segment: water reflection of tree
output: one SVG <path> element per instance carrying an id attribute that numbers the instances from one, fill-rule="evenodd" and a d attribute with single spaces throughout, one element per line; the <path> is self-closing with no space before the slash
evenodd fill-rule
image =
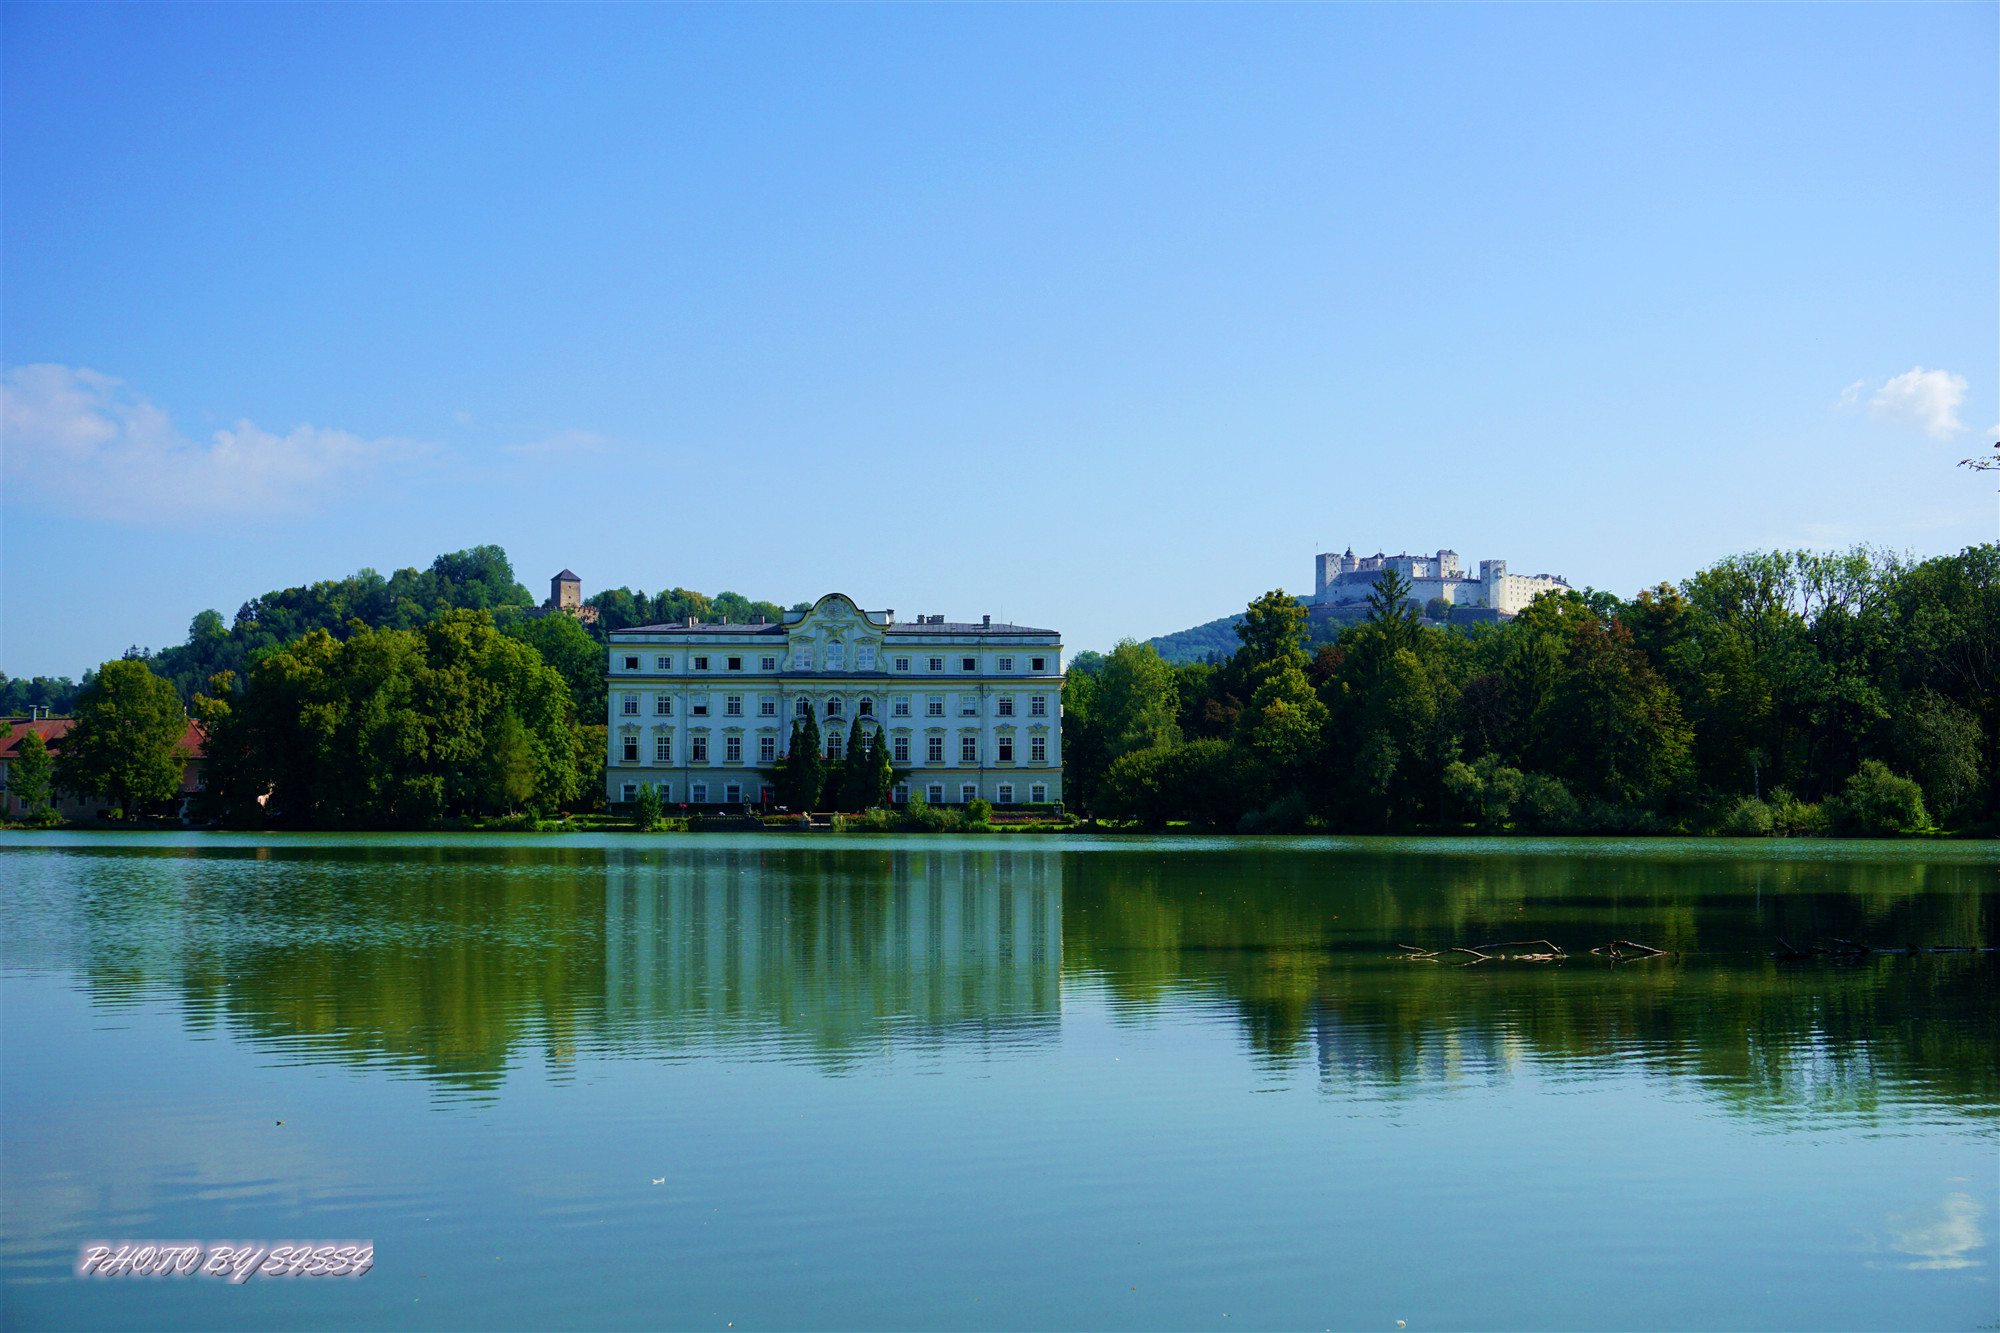
<path id="1" fill-rule="evenodd" d="M 1994 887 L 1990 866 L 1655 858 L 1151 852 L 920 849 L 899 842 L 712 851 L 692 843 L 571 849 L 486 842 L 471 846 L 394 845 L 101 858 L 102 886 L 82 896 L 81 945 L 96 996 L 110 1004 L 171 985 L 193 1025 L 224 1027 L 288 1059 L 347 1061 L 396 1068 L 466 1094 L 491 1095 L 510 1066 L 536 1051 L 559 1066 L 581 1049 L 649 1058 L 699 1050 L 785 1049 L 838 1069 L 912 1043 L 940 1047 L 1046 1038 L 1060 1010 L 1062 977 L 1098 988 L 1126 1022 L 1193 1000 L 1233 1011 L 1257 1060 L 1282 1068 L 1313 1060 L 1329 1085 L 1368 1085 L 1394 1096 L 1470 1076 L 1504 1077 L 1522 1063 L 1647 1069 L 1696 1081 L 1721 1102 L 1750 1111 L 1831 1107 L 1865 1113 L 1900 1087 L 1985 1115 L 2000 1101 L 1994 956 L 1948 955 L 1782 964 L 1767 957 L 1774 935 L 1924 946 L 1990 942 Z M 1481 942 L 1539 936 L 1577 948 L 1618 935 L 1683 952 L 1620 968 L 1585 956 L 1555 966 L 1418 964 L 1389 959 L 1391 943 Z"/>
<path id="2" fill-rule="evenodd" d="M 1392 1091 L 1483 1072 L 1499 1078 L 1521 1060 L 1648 1069 L 1697 1079 L 1743 1110 L 1822 1106 L 1864 1112 L 1901 1087 L 1989 1115 L 2000 1097 L 1992 1034 L 1996 1029 L 1995 956 L 1954 954 L 1784 964 L 1766 956 L 1777 933 L 1808 940 L 1837 936 L 1919 947 L 1990 942 L 1991 868 L 1977 866 L 1650 859 L 1641 862 L 1540 857 L 1352 856 L 1322 859 L 1250 851 L 1190 869 L 1152 856 L 1076 856 L 1065 872 L 1066 970 L 1091 974 L 1129 1020 L 1194 993 L 1226 997 L 1258 1057 L 1279 1066 L 1312 1056 L 1329 1082 L 1360 1082 Z M 1618 966 L 1584 955 L 1556 965 L 1414 963 L 1390 957 L 1393 943 L 1477 943 L 1548 936 L 1575 950 L 1621 935 L 1680 951 L 1681 956 Z"/>

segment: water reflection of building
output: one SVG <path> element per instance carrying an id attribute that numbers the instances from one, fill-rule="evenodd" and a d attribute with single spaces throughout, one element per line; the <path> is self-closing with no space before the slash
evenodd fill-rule
<path id="1" fill-rule="evenodd" d="M 1062 943 L 1060 856 L 1036 851 L 746 851 L 723 853 L 613 853 L 607 860 L 605 927 L 605 1026 L 609 1042 L 635 1048 L 666 1046 L 750 1048 L 776 1038 L 842 1053 L 896 1043 L 1035 1042 L 1054 1039 L 1059 1018 Z"/>
<path id="2" fill-rule="evenodd" d="M 1523 1054 L 1518 1036 L 1505 1027 L 1483 1026 L 1446 1021 L 1422 1025 L 1390 1024 L 1387 1013 L 1372 1019 L 1352 1013 L 1338 1001 L 1326 997 L 1313 1006 L 1316 1063 L 1321 1084 L 1325 1088 L 1403 1084 L 1433 1087 L 1498 1076 L 1518 1062 Z"/>

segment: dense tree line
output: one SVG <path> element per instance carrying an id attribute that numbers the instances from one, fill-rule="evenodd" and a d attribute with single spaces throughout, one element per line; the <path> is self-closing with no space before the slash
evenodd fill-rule
<path id="1" fill-rule="evenodd" d="M 0 672 L 0 716 L 26 716 L 36 709 L 55 715 L 68 715 L 74 708 L 80 690 L 91 683 L 94 673 L 86 672 L 81 685 L 65 677 L 11 678 Z"/>
<path id="2" fill-rule="evenodd" d="M 712 597 L 678 587 L 649 597 L 644 591 L 633 591 L 622 587 L 597 593 L 584 601 L 599 612 L 595 628 L 600 641 L 607 632 L 637 625 L 672 623 L 691 617 L 704 622 L 727 621 L 746 624 L 759 614 L 774 622 L 780 621 L 786 609 L 772 602 L 751 600 L 738 593 L 726 591 Z M 792 610 L 809 610 L 812 603 L 797 603 Z"/>
<path id="3" fill-rule="evenodd" d="M 154 653 L 134 649 L 128 656 L 141 656 L 188 700 L 217 672 L 229 671 L 245 677 L 260 656 L 318 630 L 340 641 L 360 630 L 413 630 L 455 610 L 475 609 L 506 615 L 510 610 L 535 606 L 537 601 L 516 580 L 505 551 L 488 544 L 438 556 L 427 570 L 401 569 L 386 578 L 368 567 L 346 578 L 269 592 L 242 603 L 230 624 L 213 608 L 194 616 L 186 643 Z"/>
<path id="4" fill-rule="evenodd" d="M 319 627 L 261 657 L 242 686 L 226 671 L 213 679 L 214 694 L 197 694 L 193 710 L 207 729 L 206 801 L 209 815 L 231 825 L 273 818 L 298 827 L 419 827 L 440 817 L 521 810 L 548 811 L 576 800 L 590 775 L 593 743 L 601 755 L 602 728 L 592 734 L 577 718 L 567 683 L 533 646 L 499 632 L 487 611 L 456 610 L 411 629 L 358 628 L 342 640 Z"/>
<path id="5" fill-rule="evenodd" d="M 1366 832 L 1477 825 L 1547 831 L 1910 832 L 1932 826 L 1989 830 L 1996 824 L 1995 755 L 2000 733 L 2000 546 L 1985 544 L 1917 564 L 1871 552 L 1745 554 L 1625 602 L 1606 594 L 1546 594 L 1512 622 L 1447 629 L 1427 624 L 1395 575 L 1378 582 L 1365 619 L 1312 646 L 1303 607 L 1280 590 L 1256 599 L 1235 628 L 1240 645 L 1227 661 L 1170 666 L 1150 647 L 1126 641 L 1100 662 L 1073 661 L 1065 692 L 1066 785 L 1073 805 L 1154 826 L 1177 820 L 1248 831 L 1325 827 Z"/>

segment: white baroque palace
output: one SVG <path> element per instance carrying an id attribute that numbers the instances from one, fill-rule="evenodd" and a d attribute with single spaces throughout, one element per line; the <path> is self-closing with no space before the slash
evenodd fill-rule
<path id="1" fill-rule="evenodd" d="M 827 594 L 808 611 L 786 613 L 781 622 L 682 622 L 629 627 L 609 633 L 607 800 L 628 803 L 649 783 L 667 804 L 731 805 L 772 800 L 768 771 L 787 748 L 794 718 L 813 713 L 828 759 L 840 759 L 856 716 L 867 733 L 887 732 L 894 766 L 910 775 L 894 792 L 899 802 L 918 792 L 933 804 L 962 804 L 978 797 L 999 805 L 1061 802 L 1061 641 L 1057 631 L 991 622 L 947 622 L 939 615 L 899 624 L 893 611 L 864 611 L 843 594 Z"/>
<path id="2" fill-rule="evenodd" d="M 1364 602 L 1382 573 L 1395 570 L 1411 583 L 1410 598 L 1421 604 L 1440 597 L 1450 607 L 1485 607 L 1504 617 L 1514 617 L 1544 591 L 1568 592 L 1568 582 L 1561 576 L 1542 574 L 1530 576 L 1509 574 L 1506 560 L 1481 560 L 1477 577 L 1462 573 L 1457 552 L 1442 548 L 1433 555 L 1376 555 L 1357 558 L 1350 547 L 1344 554 L 1324 553 L 1315 556 L 1315 605 L 1345 605 Z"/>

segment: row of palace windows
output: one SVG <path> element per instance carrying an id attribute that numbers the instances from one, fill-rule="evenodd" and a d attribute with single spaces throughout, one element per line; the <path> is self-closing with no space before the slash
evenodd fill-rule
<path id="1" fill-rule="evenodd" d="M 721 800 L 726 804 L 740 804 L 744 799 L 745 787 L 736 781 L 721 784 Z M 689 803 L 701 805 L 709 803 L 711 787 L 708 782 L 699 781 L 688 784 Z M 995 804 L 1005 806 L 1015 804 L 1017 788 L 1013 783 L 998 783 L 995 788 Z M 1028 787 L 1028 801 L 1034 805 L 1047 802 L 1047 784 L 1035 783 Z M 927 789 L 927 800 L 932 804 L 944 804 L 946 783 L 930 783 Z M 979 796 L 978 783 L 964 783 L 959 788 L 960 803 L 968 804 Z M 624 802 L 631 803 L 638 799 L 641 784 L 635 782 L 622 784 L 621 797 Z M 670 803 L 674 800 L 674 783 L 652 784 L 663 802 Z M 909 783 L 895 785 L 891 798 L 898 803 L 908 802 L 910 795 Z M 770 785 L 760 785 L 758 799 L 767 804 L 775 797 Z"/>
<path id="2" fill-rule="evenodd" d="M 653 763 L 666 764 L 674 762 L 674 735 L 664 732 L 653 737 Z M 704 763 L 710 758 L 709 737 L 698 734 L 688 737 L 689 760 Z M 959 763 L 979 763 L 979 736 L 959 737 Z M 995 737 L 996 762 L 1010 763 L 1016 760 L 1017 746 L 1014 736 Z M 941 736 L 926 737 L 925 763 L 940 764 L 945 762 L 945 738 Z M 726 763 L 742 763 L 744 752 L 743 737 L 725 736 L 723 758 Z M 911 739 L 905 735 L 892 738 L 892 762 L 899 764 L 911 763 Z M 636 736 L 622 737 L 622 761 L 633 764 L 640 761 L 641 739 Z M 758 762 L 770 763 L 776 760 L 776 737 L 767 735 L 758 737 Z M 1029 737 L 1028 760 L 1037 763 L 1047 763 L 1047 737 Z M 835 733 L 825 739 L 826 758 L 835 762 L 843 758 L 845 738 Z"/>
<path id="3" fill-rule="evenodd" d="M 723 715 L 733 717 L 745 716 L 745 696 L 738 694 L 723 695 Z M 981 696 L 974 694 L 959 695 L 959 716 L 981 716 Z M 674 717 L 674 697 L 660 693 L 653 698 L 653 715 L 663 717 Z M 1048 716 L 1048 695 L 1028 695 L 1027 716 L 1042 717 Z M 946 715 L 946 695 L 932 695 L 925 699 L 925 716 L 941 717 Z M 996 716 L 1017 717 L 1017 698 L 1011 695 L 996 696 Z M 621 695 L 621 713 L 625 716 L 638 716 L 641 711 L 641 696 L 635 692 Z M 893 717 L 912 716 L 911 696 L 894 696 L 890 702 Z M 773 717 L 777 715 L 778 701 L 774 696 L 760 696 L 756 699 L 758 716 Z M 689 700 L 688 711 L 691 716 L 709 716 L 709 697 L 698 695 Z M 825 714 L 829 717 L 844 716 L 844 699 L 833 697 L 824 701 Z M 865 697 L 856 701 L 856 713 L 862 717 L 875 717 L 874 699 Z M 812 711 L 811 701 L 801 697 L 795 701 L 794 714 L 803 717 Z"/>
<path id="4" fill-rule="evenodd" d="M 709 672 L 716 657 L 720 655 L 723 671 L 738 672 L 744 670 L 745 656 L 739 655 L 689 654 L 687 658 L 688 670 L 695 672 Z M 674 658 L 670 653 L 654 656 L 654 672 L 672 673 Z M 1016 668 L 1016 657 L 1004 654 L 996 658 L 996 671 L 1011 674 Z M 1048 659 L 1042 655 L 1026 658 L 1029 673 L 1046 673 Z M 625 654 L 622 659 L 623 671 L 634 672 L 641 670 L 642 654 Z M 779 657 L 768 655 L 758 657 L 758 671 L 775 672 L 778 666 Z M 930 672 L 945 672 L 948 658 L 942 656 L 932 656 L 924 659 Z M 892 659 L 893 671 L 905 673 L 912 671 L 913 657 L 897 656 Z M 962 655 L 959 659 L 961 672 L 979 672 L 978 657 Z M 801 652 L 800 663 L 806 663 L 809 659 Z"/>

